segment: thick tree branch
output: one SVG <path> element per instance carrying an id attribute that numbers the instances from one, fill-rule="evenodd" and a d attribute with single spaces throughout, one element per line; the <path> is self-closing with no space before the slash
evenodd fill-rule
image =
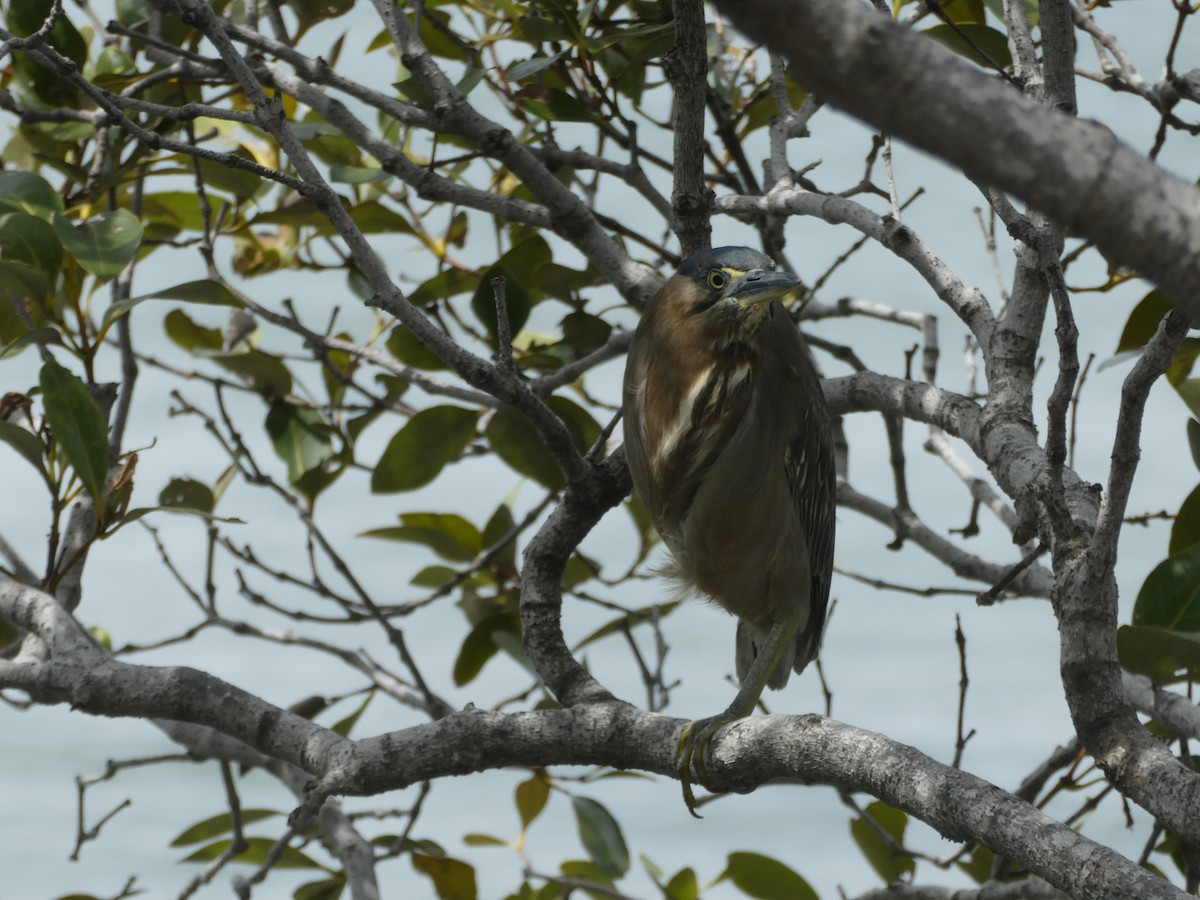
<path id="1" fill-rule="evenodd" d="M 797 73 L 827 101 L 875 126 L 962 168 L 972 179 L 1007 191 L 1053 217 L 1059 223 L 1090 238 L 1109 258 L 1126 263 L 1156 282 L 1190 315 L 1200 314 L 1200 258 L 1193 249 L 1200 244 L 1200 204 L 1195 187 L 1155 166 L 1100 125 L 1072 118 L 1024 97 L 977 70 L 932 41 L 893 22 L 866 7 L 832 0 L 781 0 L 777 2 L 720 0 L 717 5 L 753 39 L 786 56 Z"/>

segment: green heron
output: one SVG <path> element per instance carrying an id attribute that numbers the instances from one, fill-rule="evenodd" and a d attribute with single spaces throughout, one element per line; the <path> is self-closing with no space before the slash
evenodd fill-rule
<path id="1" fill-rule="evenodd" d="M 675 561 L 671 572 L 687 592 L 706 596 L 738 618 L 735 659 L 740 688 L 731 705 L 721 715 L 692 722 L 682 734 L 676 754 L 687 808 L 696 814 L 691 782 L 693 761 L 701 783 L 708 780 L 703 757 L 707 744 L 721 726 L 751 715 L 765 686 L 782 689 L 793 670 L 799 673 L 818 653 L 830 589 L 835 525 L 835 462 L 831 425 L 820 384 L 800 334 L 779 301 L 800 284 L 796 275 L 777 271 L 770 257 L 746 247 L 721 247 L 692 256 L 647 305 L 628 353 L 623 400 L 626 448 L 634 486 Z"/>

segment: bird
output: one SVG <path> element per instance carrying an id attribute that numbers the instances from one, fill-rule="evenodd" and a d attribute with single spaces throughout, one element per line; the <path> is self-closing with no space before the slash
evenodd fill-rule
<path id="1" fill-rule="evenodd" d="M 688 258 L 645 307 L 627 355 L 622 401 L 626 453 L 634 488 L 674 560 L 665 569 L 685 593 L 706 597 L 738 618 L 734 656 L 740 690 L 724 713 L 685 725 L 675 754 L 688 812 L 698 816 L 692 786 L 693 764 L 700 783 L 708 782 L 703 754 L 719 728 L 752 714 L 765 687 L 780 689 L 817 656 L 828 607 L 835 537 L 836 471 L 832 422 L 808 348 L 781 302 L 802 285 L 797 275 L 777 270 L 772 258 L 749 247 L 727 246 L 700 252 Z"/>

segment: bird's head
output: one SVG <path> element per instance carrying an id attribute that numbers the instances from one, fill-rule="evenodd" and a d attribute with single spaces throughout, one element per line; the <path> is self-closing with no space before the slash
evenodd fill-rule
<path id="1" fill-rule="evenodd" d="M 749 341 L 771 308 L 771 301 L 785 297 L 800 285 L 800 280 L 791 273 L 776 271 L 774 262 L 767 256 L 750 248 L 732 246 L 703 251 L 688 259 L 664 287 L 657 300 L 669 308 L 662 311 L 688 330 L 699 330 L 716 344 Z"/>

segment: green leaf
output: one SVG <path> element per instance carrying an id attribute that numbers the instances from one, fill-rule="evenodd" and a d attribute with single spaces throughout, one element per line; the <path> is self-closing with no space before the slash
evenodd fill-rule
<path id="1" fill-rule="evenodd" d="M 108 465 L 110 450 L 105 419 L 92 396 L 80 380 L 53 360 L 48 360 L 42 367 L 39 380 L 44 396 L 45 414 L 55 440 L 99 509 L 102 505 L 102 497 Z"/>
<path id="2" fill-rule="evenodd" d="M 979 884 L 983 884 L 988 881 L 994 868 L 995 856 L 990 849 L 982 845 L 976 845 L 970 856 L 957 862 L 958 868 Z"/>
<path id="3" fill-rule="evenodd" d="M 582 357 L 604 345 L 612 334 L 612 326 L 601 318 L 579 311 L 567 315 L 561 322 L 564 342 L 572 349 L 577 357 Z"/>
<path id="4" fill-rule="evenodd" d="M 1200 677 L 1200 636 L 1176 632 L 1153 626 L 1134 625 L 1119 627 L 1117 635 L 1118 659 L 1122 667 L 1131 673 L 1145 675 L 1158 684 L 1187 680 L 1193 681 Z"/>
<path id="5" fill-rule="evenodd" d="M 583 797 L 572 797 L 572 803 L 581 840 L 585 849 L 597 867 L 609 877 L 618 878 L 624 875 L 630 867 L 630 855 L 618 824 L 605 807 L 595 800 Z"/>
<path id="6" fill-rule="evenodd" d="M 45 450 L 41 440 L 37 435 L 18 425 L 7 421 L 0 420 L 0 441 L 9 445 L 28 461 L 44 475 L 45 471 L 43 457 Z"/>
<path id="7" fill-rule="evenodd" d="M 521 821 L 523 832 L 541 813 L 547 804 L 550 792 L 550 781 L 544 769 L 537 769 L 530 778 L 517 786 L 515 793 L 515 801 Z"/>
<path id="8" fill-rule="evenodd" d="M 1200 634 L 1200 544 L 1167 559 L 1153 569 L 1143 584 L 1134 605 L 1132 624 L 1154 626 L 1178 632 Z"/>
<path id="9" fill-rule="evenodd" d="M 817 894 L 801 876 L 783 863 L 775 859 L 751 852 L 735 852 L 728 855 L 726 868 L 716 881 L 730 880 L 745 894 L 759 900 L 818 900 Z"/>
<path id="10" fill-rule="evenodd" d="M 271 405 L 266 418 L 265 427 L 278 455 L 287 464 L 289 483 L 299 487 L 303 478 L 309 472 L 321 468 L 336 455 L 328 427 L 318 412 L 312 409 L 298 407 L 276 400 Z M 308 499 L 315 500 L 315 494 L 309 494 Z"/>
<path id="11" fill-rule="evenodd" d="M 468 833 L 463 836 L 463 842 L 469 846 L 495 846 L 510 847 L 510 843 L 498 837 L 491 835 L 479 833 Z"/>
<path id="12" fill-rule="evenodd" d="M 344 164 L 335 164 L 330 167 L 329 178 L 330 182 L 353 184 L 373 183 L 387 180 L 392 177 L 385 171 L 378 167 L 356 166 Z"/>
<path id="13" fill-rule="evenodd" d="M 537 74 L 557 62 L 563 55 L 564 51 L 552 55 L 541 57 L 534 57 L 530 59 L 515 63 L 509 66 L 505 74 L 506 79 L 511 82 L 518 83 Z"/>
<path id="14" fill-rule="evenodd" d="M 1156 289 L 1151 291 L 1135 306 L 1127 320 L 1114 353 L 1119 353 L 1142 348 L 1155 334 L 1161 321 L 1172 309 L 1173 305 L 1167 297 Z"/>
<path id="15" fill-rule="evenodd" d="M 1200 543 L 1200 486 L 1196 486 L 1183 502 L 1172 526 L 1169 547 L 1169 555 L 1174 556 L 1190 549 Z"/>
<path id="16" fill-rule="evenodd" d="M 174 478 L 164 487 L 159 496 L 160 506 L 166 508 L 182 508 L 195 510 L 211 514 L 215 504 L 213 491 L 204 483 L 189 478 Z"/>
<path id="17" fill-rule="evenodd" d="M 566 484 L 559 468 L 553 457 L 545 447 L 538 432 L 523 414 L 508 408 L 502 408 L 495 413 L 488 422 L 485 433 L 490 446 L 501 459 L 520 474 L 532 478 L 552 490 L 561 490 Z"/>
<path id="18" fill-rule="evenodd" d="M 204 327 L 196 323 L 180 309 L 173 309 L 165 316 L 163 324 L 165 333 L 172 342 L 189 352 L 206 351 L 210 353 L 220 352 L 223 347 L 223 337 L 220 329 Z"/>
<path id="19" fill-rule="evenodd" d="M 432 879 L 438 900 L 477 900 L 477 890 L 475 869 L 463 861 L 447 857 L 441 858 L 418 853 L 411 853 L 411 859 L 414 869 Z"/>
<path id="20" fill-rule="evenodd" d="M 681 605 L 682 600 L 676 600 L 665 604 L 658 604 L 640 608 L 619 616 L 596 629 L 576 644 L 573 649 L 576 653 L 585 647 L 605 637 L 631 629 L 649 621 L 660 621 Z M 589 572 L 589 578 L 596 573 Z"/>
<path id="21" fill-rule="evenodd" d="M 244 306 L 234 293 L 220 281 L 209 279 L 202 279 L 181 284 L 151 293 L 113 303 L 106 312 L 100 328 L 102 334 L 111 326 L 112 322 L 147 300 L 158 299 L 168 299 L 197 304 L 240 308 Z M 219 343 L 215 349 L 221 349 Z"/>
<path id="22" fill-rule="evenodd" d="M 1012 62 L 1011 55 L 1007 45 L 1007 37 L 1001 32 L 987 25 L 966 23 L 958 25 L 958 30 L 967 36 L 980 50 L 975 49 L 957 32 L 948 25 L 944 24 L 937 25 L 923 31 L 924 34 L 961 56 L 981 66 L 990 67 L 992 63 L 1007 68 Z M 991 63 L 981 55 L 980 49 L 991 58 Z"/>
<path id="23" fill-rule="evenodd" d="M 385 449 L 372 474 L 371 489 L 373 493 L 391 493 L 415 489 L 431 482 L 447 463 L 458 458 L 474 438 L 478 412 L 453 406 L 443 405 L 429 408 L 416 413 L 393 437 Z"/>
<path id="24" fill-rule="evenodd" d="M 533 304 L 528 289 L 510 272 L 498 265 L 487 270 L 481 278 L 470 302 L 471 307 L 476 317 L 486 328 L 493 347 L 497 342 L 497 312 L 495 300 L 495 288 L 492 284 L 492 278 L 504 277 L 505 281 L 505 300 L 511 335 L 516 336 L 525 325 Z"/>
<path id="25" fill-rule="evenodd" d="M 475 625 L 465 638 L 453 666 L 453 678 L 456 686 L 462 687 L 474 680 L 487 662 L 499 651 L 502 642 L 498 639 L 504 635 L 520 637 L 520 622 L 517 614 L 510 612 L 500 612 L 486 617 Z"/>
<path id="26" fill-rule="evenodd" d="M 348 738 L 352 729 L 365 711 L 375 695 L 374 689 L 368 691 L 361 704 L 351 713 L 334 724 L 331 728 L 336 733 Z"/>
<path id="27" fill-rule="evenodd" d="M 482 536 L 482 546 L 489 548 L 512 533 L 515 525 L 511 509 L 506 503 L 502 503 L 495 511 L 486 524 Z M 517 574 L 516 559 L 516 538 L 512 537 L 493 556 L 492 567 L 504 577 L 513 577 Z"/>
<path id="28" fill-rule="evenodd" d="M 291 393 L 293 384 L 291 373 L 280 359 L 256 349 L 252 349 L 244 352 L 211 355 L 210 359 L 223 368 L 236 374 L 255 390 L 264 396 L 278 398 Z"/>
<path id="29" fill-rule="evenodd" d="M 1193 416 L 1200 417 L 1200 378 L 1188 378 L 1176 385 L 1176 390 L 1180 397 L 1185 403 Z"/>
<path id="30" fill-rule="evenodd" d="M 0 276 L 7 291 L 39 301 L 43 300 L 50 291 L 52 284 L 46 272 L 40 267 L 23 261 L 0 259 Z"/>
<path id="31" fill-rule="evenodd" d="M 226 812 L 214 816 L 192 825 L 170 842 L 170 847 L 179 847 L 203 842 L 232 831 L 233 825 L 231 813 Z M 285 815 L 280 811 L 258 808 L 241 810 L 241 820 L 244 825 L 272 817 Z"/>
<path id="32" fill-rule="evenodd" d="M 363 536 L 414 542 L 428 546 L 445 559 L 455 562 L 469 562 L 475 558 L 482 548 L 482 538 L 478 529 L 461 515 L 432 513 L 405 513 L 400 516 L 402 525 L 368 531 Z"/>
<path id="33" fill-rule="evenodd" d="M 15 212 L 0 216 L 0 254 L 5 260 L 22 262 L 37 268 L 47 276 L 48 284 L 53 284 L 61 270 L 63 249 L 53 228 L 41 218 L 23 213 Z"/>
<path id="34" fill-rule="evenodd" d="M 346 883 L 344 875 L 337 875 L 333 877 L 307 883 L 297 888 L 293 894 L 293 900 L 337 900 L 343 893 Z"/>
<path id="35" fill-rule="evenodd" d="M 1189 418 L 1187 422 L 1187 435 L 1189 446 L 1194 464 L 1200 469 L 1200 421 Z"/>
<path id="36" fill-rule="evenodd" d="M 54 230 L 66 251 L 89 273 L 101 279 L 109 279 L 118 275 L 134 257 L 142 240 L 143 230 L 140 220 L 127 210 L 119 209 L 97 215 L 75 225 L 64 214 L 56 212 L 53 216 Z"/>
<path id="37" fill-rule="evenodd" d="M 886 885 L 915 872 L 915 862 L 911 856 L 894 854 L 891 846 L 865 817 L 858 817 L 850 823 L 852 837 L 867 860 Z M 902 845 L 908 817 L 904 812 L 877 800 L 868 805 L 865 811 L 897 844 Z"/>
<path id="38" fill-rule="evenodd" d="M 234 858 L 233 862 L 260 866 L 265 862 L 275 843 L 274 839 L 259 837 L 246 837 L 248 848 Z M 274 863 L 277 868 L 300 869 L 322 869 L 318 863 L 300 851 L 291 847 L 286 847 Z M 184 858 L 183 862 L 211 862 L 221 856 L 231 844 L 231 840 L 226 839 L 209 844 Z"/>
<path id="39" fill-rule="evenodd" d="M 508 465 L 521 474 L 534 479 L 552 490 L 560 490 L 565 484 L 562 474 L 552 455 L 546 448 L 536 428 L 520 413 L 507 408 L 496 411 L 486 427 L 486 436 L 492 448 Z M 581 452 L 586 451 L 598 437 L 600 429 L 587 411 L 573 402 L 561 396 L 552 396 L 547 401 L 547 405 L 564 421 L 572 435 L 576 446 Z"/>
<path id="40" fill-rule="evenodd" d="M 62 199 L 50 184 L 38 175 L 25 171 L 8 170 L 0 172 L 0 211 L 23 212 L 44 219 L 54 213 L 64 210 Z"/>
<path id="41" fill-rule="evenodd" d="M 424 345 L 411 330 L 399 323 L 388 336 L 385 346 L 391 355 L 406 365 L 423 370 L 441 370 L 447 368 L 441 359 Z"/>
<path id="42" fill-rule="evenodd" d="M 664 887 L 665 900 L 698 900 L 700 895 L 698 882 L 694 870 L 688 866 L 678 872 L 668 881 Z"/>

